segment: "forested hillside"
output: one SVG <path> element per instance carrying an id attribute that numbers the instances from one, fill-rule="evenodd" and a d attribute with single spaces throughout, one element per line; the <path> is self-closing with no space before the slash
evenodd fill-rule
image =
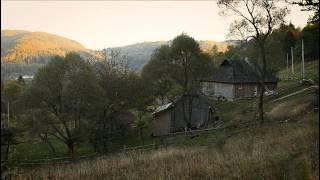
<path id="1" fill-rule="evenodd" d="M 1 30 L 1 77 L 3 80 L 16 78 L 20 75 L 33 75 L 37 72 L 38 68 L 47 63 L 53 56 L 58 55 L 62 56 L 69 52 L 78 52 L 81 56 L 89 58 L 93 57 L 96 54 L 91 50 L 87 49 L 81 44 L 75 41 L 56 35 L 43 32 L 33 32 L 21 30 Z"/>
<path id="2" fill-rule="evenodd" d="M 162 45 L 167 45 L 171 44 L 171 41 L 157 41 L 153 42 L 146 42 L 138 43 L 131 45 L 120 47 L 110 48 L 109 50 L 110 52 L 110 49 L 118 49 L 127 58 L 129 67 L 134 70 L 141 70 L 143 66 L 147 64 L 149 62 L 151 55 L 156 48 L 158 48 Z M 228 41 L 222 42 L 207 40 L 200 40 L 199 43 L 200 48 L 205 52 L 210 53 L 213 51 L 224 52 L 226 51 L 229 45 L 238 45 L 237 41 Z"/>
<path id="3" fill-rule="evenodd" d="M 16 30 L 1 30 L 1 63 L 29 64 L 30 63 L 40 63 L 44 64 L 50 59 L 48 58 L 57 55 L 64 55 L 66 52 L 75 51 L 84 55 L 87 55 L 92 53 L 82 45 L 75 41 L 59 36 L 42 32 L 35 32 Z"/>
<path id="4" fill-rule="evenodd" d="M 67 52 L 74 51 L 86 58 L 83 59 L 91 59 L 96 55 L 94 51 L 86 48 L 81 44 L 75 41 L 59 36 L 42 32 L 33 32 L 21 30 L 1 30 L 1 68 L 2 72 L 1 75 L 3 79 L 10 79 L 18 77 L 21 74 L 33 75 L 39 67 L 48 62 L 53 55 L 65 55 Z M 124 55 L 130 69 L 136 71 L 140 71 L 145 64 L 147 64 L 154 50 L 162 45 L 167 45 L 171 43 L 171 41 L 157 41 L 153 42 L 144 42 L 120 47 L 108 48 L 106 52 L 110 52 L 115 49 L 119 51 L 123 55 Z M 207 40 L 201 40 L 199 43 L 201 49 L 205 52 L 209 53 L 214 51 L 225 52 L 229 45 L 236 45 L 238 41 L 233 41 L 219 42 Z"/>

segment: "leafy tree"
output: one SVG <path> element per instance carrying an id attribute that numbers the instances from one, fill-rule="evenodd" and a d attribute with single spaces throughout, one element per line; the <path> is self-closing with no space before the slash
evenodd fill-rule
<path id="1" fill-rule="evenodd" d="M 136 97 L 135 100 L 135 105 L 134 105 L 137 117 L 137 119 L 134 123 L 134 124 L 138 129 L 140 138 L 142 142 L 143 145 L 144 143 L 144 138 L 143 131 L 150 123 L 152 118 L 150 116 L 151 111 L 152 113 L 152 108 L 150 108 L 154 101 L 154 96 L 152 93 L 152 86 L 144 79 L 140 77 L 138 77 L 135 81 L 133 88 L 132 88 Z"/>
<path id="2" fill-rule="evenodd" d="M 169 100 L 173 100 L 173 99 L 177 94 L 178 89 L 172 77 L 170 72 L 174 71 L 170 65 L 170 46 L 166 45 L 163 45 L 159 48 L 154 50 L 154 51 L 148 64 L 143 67 L 141 75 L 147 84 L 152 87 L 153 94 L 161 101 L 160 104 L 165 104 Z"/>
<path id="3" fill-rule="evenodd" d="M 89 65 L 81 59 L 79 55 L 72 53 L 68 53 L 65 58 L 56 56 L 45 66 L 38 71 L 32 83 L 30 88 L 26 91 L 22 100 L 25 104 L 26 109 L 39 109 L 41 112 L 50 114 L 49 118 L 44 117 L 37 119 L 33 125 L 38 125 L 42 128 L 46 128 L 48 124 L 51 130 L 47 132 L 68 146 L 68 150 L 73 156 L 75 144 L 81 140 L 84 134 L 82 132 L 84 128 L 80 122 L 86 123 L 87 119 L 86 116 L 90 114 L 90 111 L 94 111 L 95 104 L 99 102 L 99 88 L 94 71 Z"/>
<path id="4" fill-rule="evenodd" d="M 23 81 L 21 80 L 9 80 L 4 84 L 2 101 L 3 99 L 4 110 L 6 111 L 8 118 L 8 124 L 9 122 L 9 120 L 13 118 L 15 114 L 15 109 L 17 108 L 16 103 L 18 99 L 23 91 L 25 87 L 25 85 Z M 7 125 L 9 126 L 9 124 Z"/>
<path id="5" fill-rule="evenodd" d="M 304 41 L 305 51 L 305 58 L 307 61 L 319 59 L 319 23 L 315 24 L 309 24 L 303 28 L 301 35 L 301 37 Z"/>
<path id="6" fill-rule="evenodd" d="M 171 46 L 165 45 L 155 50 L 148 64 L 143 68 L 142 73 L 142 77 L 151 80 L 153 85 L 155 85 L 156 93 L 164 103 L 166 99 L 173 100 L 177 96 L 189 93 L 193 88 L 195 80 L 203 76 L 205 76 L 212 71 L 214 66 L 211 56 L 201 51 L 198 43 L 191 37 L 186 34 L 182 34 L 173 39 Z"/>
<path id="7" fill-rule="evenodd" d="M 311 23 L 319 23 L 319 0 L 287 0 L 285 1 L 289 2 L 293 4 L 296 4 L 302 7 L 301 11 L 313 11 L 314 13 L 314 15 L 310 17 L 309 16 L 308 22 Z"/>
<path id="8" fill-rule="evenodd" d="M 173 39 L 171 46 L 162 46 L 158 49 L 155 50 L 150 61 L 143 70 L 142 75 L 144 77 L 147 79 L 151 79 L 152 83 L 156 85 L 156 89 L 160 91 L 156 94 L 159 94 L 163 97 L 172 101 L 178 96 L 193 93 L 197 86 L 196 81 L 199 78 L 208 75 L 212 71 L 214 67 L 211 55 L 202 52 L 198 43 L 193 38 L 188 35 L 183 33 Z M 192 109 L 190 105 L 188 110 L 183 108 L 184 111 L 188 111 L 190 118 L 192 114 Z M 190 122 L 185 115 L 187 113 L 183 112 L 185 122 Z M 192 103 L 192 98 L 190 98 L 190 103 Z"/>
<path id="9" fill-rule="evenodd" d="M 193 67 L 197 66 L 198 65 L 197 60 L 201 58 L 199 58 L 201 51 L 199 45 L 194 39 L 186 34 L 182 34 L 173 39 L 172 44 L 170 48 L 170 65 L 174 68 L 172 77 L 182 88 L 182 94 L 183 94 L 187 93 L 190 89 L 192 85 L 193 80 L 196 78 L 197 74 Z"/>
<path id="10" fill-rule="evenodd" d="M 254 39 L 259 49 L 259 53 L 262 61 L 262 72 L 258 76 L 260 88 L 259 89 L 259 101 L 258 105 L 259 111 L 259 118 L 262 124 L 264 120 L 263 99 L 264 93 L 265 91 L 264 82 L 267 66 L 266 47 L 265 49 L 266 42 L 274 29 L 274 28 L 283 23 L 285 17 L 287 13 L 287 7 L 281 8 L 277 5 L 276 0 L 271 0 L 267 1 L 261 0 L 218 0 L 218 6 L 223 9 L 223 13 L 227 15 L 235 15 L 239 18 L 233 22 L 230 27 L 230 32 L 229 36 L 232 37 L 240 38 L 245 41 L 250 39 Z"/>
<path id="11" fill-rule="evenodd" d="M 11 144 L 12 145 L 16 143 L 17 133 L 16 129 L 12 127 L 7 127 L 5 128 L 1 128 L 1 161 L 3 156 L 4 158 L 4 160 L 8 160 L 9 158 Z"/>
<path id="12" fill-rule="evenodd" d="M 102 89 L 102 96 L 103 102 L 101 106 L 97 109 L 100 115 L 99 119 L 97 122 L 99 125 L 97 132 L 100 133 L 100 139 L 95 139 L 101 143 L 104 151 L 109 151 L 112 147 L 113 142 L 114 144 L 114 138 L 119 135 L 117 124 L 117 114 L 121 112 L 126 111 L 132 108 L 134 104 L 136 95 L 132 92 L 132 84 L 138 76 L 133 72 L 129 71 L 125 57 L 121 55 L 119 51 L 112 50 L 109 54 L 105 49 L 101 53 L 101 58 L 99 62 L 97 62 L 96 67 L 97 75 L 99 84 Z M 93 137 L 97 137 L 95 134 Z"/>

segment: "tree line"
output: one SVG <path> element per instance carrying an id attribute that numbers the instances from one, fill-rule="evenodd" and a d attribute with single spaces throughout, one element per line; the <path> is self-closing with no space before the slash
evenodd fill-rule
<path id="1" fill-rule="evenodd" d="M 199 45 L 193 38 L 185 34 L 181 34 L 174 39 L 171 46 L 163 46 L 155 51 L 149 64 L 139 73 L 129 70 L 126 58 L 117 51 L 102 50 L 98 59 L 84 60 L 78 53 L 69 53 L 65 56 L 54 56 L 47 64 L 40 68 L 30 83 L 25 82 L 21 75 L 17 80 L 9 80 L 1 84 L 2 104 L 2 148 L 8 158 L 10 145 L 17 143 L 21 138 L 30 137 L 38 139 L 47 144 L 50 152 L 56 151 L 51 139 L 59 141 L 67 147 L 70 154 L 73 155 L 77 145 L 82 144 L 90 145 L 95 152 L 107 153 L 112 151 L 116 145 L 122 145 L 128 137 L 139 136 L 144 144 L 144 129 L 152 124 L 151 112 L 159 105 L 167 101 L 190 91 L 194 85 L 193 80 L 210 72 L 214 66 L 210 56 L 200 50 Z"/>

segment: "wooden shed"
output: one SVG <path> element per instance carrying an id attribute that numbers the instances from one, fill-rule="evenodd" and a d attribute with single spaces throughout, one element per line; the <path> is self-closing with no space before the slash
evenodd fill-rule
<path id="1" fill-rule="evenodd" d="M 224 97 L 229 100 L 239 99 L 244 98 L 250 97 L 254 97 L 258 94 L 259 82 L 259 78 L 261 74 L 261 69 L 258 65 L 251 63 L 247 60 L 224 60 L 216 71 L 215 71 L 208 77 L 200 80 L 201 91 L 204 95 L 209 96 L 220 96 Z M 273 75 L 269 71 L 265 75 L 264 83 L 267 90 L 272 90 L 276 89 L 278 79 Z"/>
<path id="2" fill-rule="evenodd" d="M 211 101 L 205 97 L 201 95 L 185 95 L 172 102 L 159 107 L 154 111 L 153 116 L 154 120 L 153 135 L 156 136 L 160 136 L 179 131 L 183 131 L 187 128 L 196 128 L 205 127 L 209 124 L 214 121 L 215 117 L 215 109 Z"/>

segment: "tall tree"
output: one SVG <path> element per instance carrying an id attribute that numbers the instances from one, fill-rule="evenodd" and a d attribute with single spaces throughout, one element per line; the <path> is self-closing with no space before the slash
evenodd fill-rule
<path id="1" fill-rule="evenodd" d="M 197 73 L 194 68 L 197 62 L 200 58 L 199 56 L 200 56 L 201 51 L 198 43 L 191 37 L 186 34 L 182 34 L 173 39 L 172 44 L 170 48 L 170 64 L 174 69 L 174 73 L 173 77 L 176 81 L 177 83 L 181 85 L 182 89 L 182 94 L 187 94 L 190 89 L 192 85 L 193 80 L 197 77 Z"/>
<path id="2" fill-rule="evenodd" d="M 162 45 L 162 46 L 154 50 L 154 51 L 148 64 L 143 67 L 141 74 L 142 77 L 149 86 L 152 87 L 153 94 L 160 100 L 160 104 L 164 104 L 171 100 L 175 99 L 174 98 L 177 94 L 178 89 L 173 80 L 170 72 L 174 71 L 170 65 L 170 46 L 166 45 Z"/>
<path id="3" fill-rule="evenodd" d="M 226 15 L 235 15 L 238 19 L 233 22 L 230 27 L 230 32 L 229 36 L 232 37 L 240 38 L 245 41 L 253 38 L 255 40 L 260 52 L 262 71 L 258 76 L 259 82 L 259 101 L 258 105 L 259 111 L 259 118 L 262 124 L 264 119 L 263 101 L 264 91 L 265 93 L 264 81 L 266 72 L 267 64 L 265 45 L 267 40 L 274 29 L 276 27 L 284 22 L 284 17 L 287 15 L 288 11 L 286 7 L 281 8 L 281 6 L 277 5 L 278 0 L 267 0 L 269 1 L 261 0 L 218 0 L 218 6 L 223 9 L 222 13 Z"/>
<path id="4" fill-rule="evenodd" d="M 311 23 L 318 23 L 319 25 L 319 0 L 287 0 L 285 1 L 289 2 L 293 4 L 296 4 L 302 7 L 301 11 L 313 11 L 314 13 L 313 15 L 309 17 L 308 22 Z"/>
<path id="5" fill-rule="evenodd" d="M 81 120 L 84 124 L 86 119 L 85 117 L 88 112 L 93 109 L 95 103 L 99 102 L 99 88 L 96 77 L 93 70 L 88 63 L 84 62 L 78 54 L 70 53 L 65 58 L 56 56 L 45 66 L 38 71 L 31 85 L 24 94 L 23 98 L 20 100 L 25 103 L 26 110 L 34 110 L 38 109 L 41 112 L 49 115 L 35 120 L 33 125 L 40 125 L 41 128 L 47 128 L 46 124 L 50 126 L 50 131 L 47 131 L 50 135 L 55 137 L 67 146 L 71 155 L 73 155 L 75 144 L 81 140 L 83 133 L 81 133 L 84 126 L 80 126 Z"/>
<path id="6" fill-rule="evenodd" d="M 99 140 L 103 146 L 103 151 L 109 151 L 112 147 L 114 137 L 118 135 L 116 118 L 118 113 L 125 111 L 133 107 L 135 101 L 134 100 L 135 95 L 132 90 L 132 81 L 133 83 L 138 76 L 133 72 L 129 71 L 126 60 L 125 56 L 121 55 L 120 51 L 114 50 L 110 51 L 110 54 L 106 49 L 99 53 L 101 54 L 101 60 L 97 62 L 96 67 L 99 84 L 102 89 L 102 95 L 103 103 L 99 110 L 101 115 L 100 120 L 96 123 L 100 124 L 99 128 L 102 138 Z"/>

